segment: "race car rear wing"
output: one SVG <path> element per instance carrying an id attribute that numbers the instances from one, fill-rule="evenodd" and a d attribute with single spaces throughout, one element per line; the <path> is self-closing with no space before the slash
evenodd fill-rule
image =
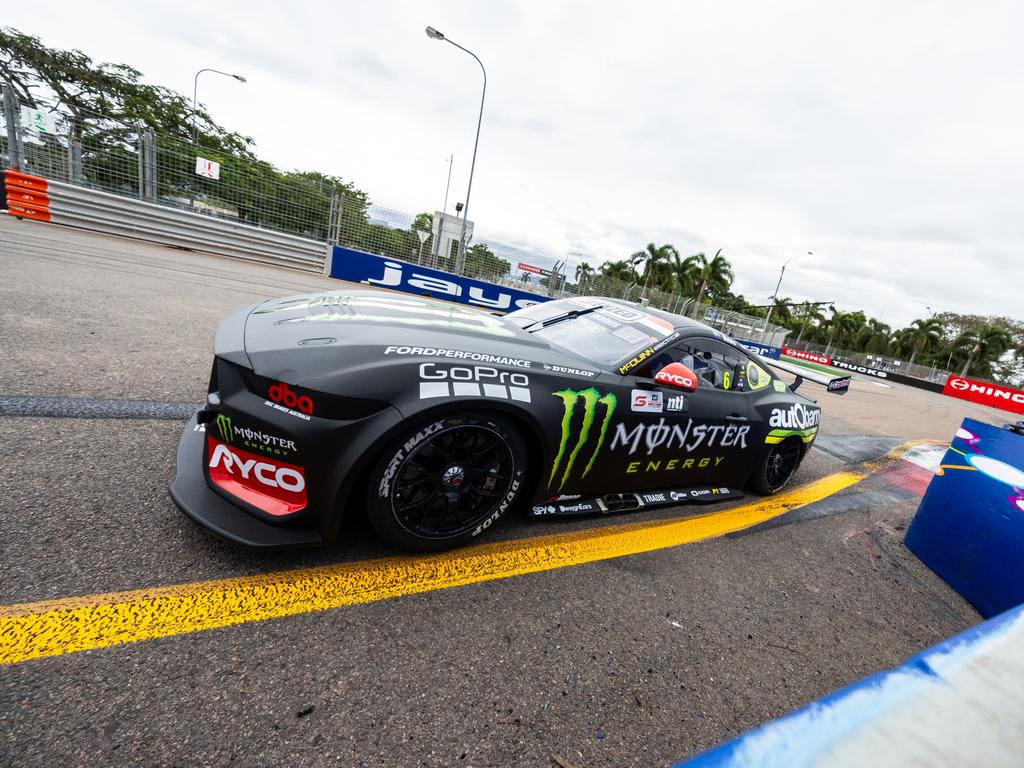
<path id="1" fill-rule="evenodd" d="M 796 380 L 789 388 L 795 392 L 805 380 L 824 386 L 828 392 L 840 395 L 844 395 L 848 390 L 851 379 L 850 375 L 833 378 L 826 374 L 798 365 L 759 356 L 762 361 L 769 366 L 787 372 L 796 376 Z"/>

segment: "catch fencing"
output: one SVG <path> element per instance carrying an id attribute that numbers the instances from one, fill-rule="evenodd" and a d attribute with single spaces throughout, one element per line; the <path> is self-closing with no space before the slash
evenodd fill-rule
<path id="1" fill-rule="evenodd" d="M 0 163 L 62 186 L 64 201 L 53 200 L 54 221 L 228 255 L 248 253 L 250 258 L 309 269 L 323 268 L 327 245 L 335 245 L 554 298 L 589 295 L 614 297 L 697 318 L 722 332 L 771 345 L 782 345 L 788 330 L 758 318 L 696 302 L 693 297 L 642 286 L 568 263 L 586 263 L 585 253 L 559 259 L 485 237 L 469 222 L 435 211 L 411 215 L 371 203 L 364 194 L 335 178 L 318 173 L 283 172 L 243 150 L 228 151 L 201 138 L 197 144 L 188 136 L 40 100 L 30 105 L 22 104 L 11 87 L 4 85 L 0 133 Z M 463 225 L 468 234 L 462 255 L 459 248 Z M 280 259 L 269 255 L 278 246 Z"/>
<path id="2" fill-rule="evenodd" d="M 791 347 L 802 351 L 820 354 L 877 370 L 909 377 L 942 385 L 953 372 L 944 367 L 913 364 L 892 356 L 876 353 L 856 352 L 837 348 L 831 345 L 824 345 L 802 341 L 798 343 L 790 343 Z"/>

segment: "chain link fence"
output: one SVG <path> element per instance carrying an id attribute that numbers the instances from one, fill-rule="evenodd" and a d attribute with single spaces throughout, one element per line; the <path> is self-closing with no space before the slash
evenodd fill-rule
<path id="1" fill-rule="evenodd" d="M 72 112 L 40 99 L 33 105 L 21 104 L 11 88 L 5 86 L 0 135 L 0 159 L 5 167 L 18 167 L 26 173 L 209 216 L 309 238 L 556 298 L 586 295 L 608 296 L 694 317 L 725 333 L 763 343 L 781 345 L 788 329 L 766 324 L 763 320 L 703 304 L 697 307 L 693 298 L 654 289 L 582 268 L 567 268 L 568 261 L 475 235 L 473 223 L 436 211 L 412 215 L 369 203 L 365 195 L 318 173 L 283 172 L 252 156 L 238 156 L 139 124 L 129 124 L 106 115 L 79 110 Z M 584 262 L 585 254 L 573 254 L 574 261 Z M 464 226 L 466 247 L 460 258 Z"/>
<path id="2" fill-rule="evenodd" d="M 911 364 L 896 357 L 879 353 L 856 352 L 822 344 L 801 341 L 790 345 L 794 348 L 827 356 L 889 373 L 895 373 L 935 383 L 944 383 L 952 371 L 936 365 L 926 366 L 915 363 Z"/>

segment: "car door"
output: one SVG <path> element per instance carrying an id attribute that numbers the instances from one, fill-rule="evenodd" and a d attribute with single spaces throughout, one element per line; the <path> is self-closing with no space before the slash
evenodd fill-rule
<path id="1" fill-rule="evenodd" d="M 630 408 L 616 428 L 609 444 L 609 453 L 624 463 L 623 471 L 631 488 L 651 488 L 713 484 L 739 486 L 749 474 L 756 447 L 751 441 L 752 391 L 748 383 L 748 357 L 732 346 L 708 336 L 686 336 L 639 367 L 635 375 L 625 377 L 623 384 L 630 386 Z M 672 362 L 681 362 L 696 374 L 699 386 L 692 394 L 655 383 L 654 377 L 660 369 Z"/>

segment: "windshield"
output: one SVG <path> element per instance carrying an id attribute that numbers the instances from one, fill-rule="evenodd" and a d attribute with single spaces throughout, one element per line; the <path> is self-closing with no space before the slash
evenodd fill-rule
<path id="1" fill-rule="evenodd" d="M 597 298 L 582 297 L 542 303 L 507 315 L 507 319 L 554 345 L 604 368 L 629 357 L 673 333 L 675 329 L 671 323 L 639 309 Z M 539 324 L 572 312 L 586 312 L 578 316 L 570 316 L 546 326 Z"/>

